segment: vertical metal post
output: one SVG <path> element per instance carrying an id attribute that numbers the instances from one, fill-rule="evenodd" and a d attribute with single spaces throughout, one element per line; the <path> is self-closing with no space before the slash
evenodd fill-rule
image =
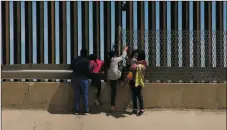
<path id="1" fill-rule="evenodd" d="M 216 64 L 217 62 L 216 66 L 219 67 L 224 67 L 224 48 L 223 41 L 224 43 L 224 38 L 223 35 L 224 37 L 223 29 L 224 31 L 223 24 L 223 20 L 224 22 L 223 15 L 223 1 L 216 1 L 216 31 L 217 29 L 216 36 Z"/>
<path id="2" fill-rule="evenodd" d="M 78 56 L 78 2 L 76 1 L 70 1 L 70 25 L 71 41 L 71 59 L 73 59 Z"/>
<path id="3" fill-rule="evenodd" d="M 149 33 L 148 36 L 149 52 L 149 65 L 152 66 L 156 66 L 156 2 L 154 1 L 149 1 L 148 4 L 148 22 L 149 20 L 148 25 L 149 30 L 148 33 Z"/>
<path id="4" fill-rule="evenodd" d="M 36 31 L 37 35 L 37 63 L 40 64 L 44 64 L 44 2 L 40 1 L 37 1 L 36 4 L 36 14 L 37 18 L 36 21 L 37 33 Z"/>
<path id="5" fill-rule="evenodd" d="M 201 45 L 201 24 L 200 11 L 201 7 L 200 6 L 200 2 L 198 1 L 193 1 L 193 26 L 194 34 L 193 41 L 194 39 L 193 44 L 194 44 L 193 47 L 193 61 L 194 67 L 201 67 L 201 49 L 200 51 Z"/>
<path id="6" fill-rule="evenodd" d="M 32 64 L 33 62 L 33 34 L 32 19 L 32 2 L 30 1 L 25 1 L 25 63 L 28 64 Z"/>
<path id="7" fill-rule="evenodd" d="M 13 32 L 14 30 L 14 64 L 21 64 L 21 2 L 17 1 L 14 1 L 13 4 L 13 14 L 14 20 L 13 18 L 14 27 Z"/>
<path id="8" fill-rule="evenodd" d="M 53 1 L 48 1 L 48 63 L 51 64 L 55 64 L 55 2 Z"/>
<path id="9" fill-rule="evenodd" d="M 171 66 L 177 67 L 179 66 L 178 61 L 178 1 L 171 1 Z"/>
<path id="10" fill-rule="evenodd" d="M 182 1 L 182 37 L 183 35 L 182 40 L 182 66 L 185 67 L 189 67 L 190 65 L 190 37 L 189 33 L 190 35 L 189 24 L 189 1 Z"/>
<path id="11" fill-rule="evenodd" d="M 160 66 L 165 66 L 166 68 L 167 64 L 167 2 L 165 1 L 160 1 L 160 32 L 161 30 L 160 35 L 160 49 L 161 53 L 160 62 Z"/>
<path id="12" fill-rule="evenodd" d="M 144 20 L 145 22 L 144 6 L 144 2 L 142 1 L 138 1 L 137 4 L 137 16 L 138 14 L 137 19 L 138 24 L 137 26 L 139 27 L 137 27 L 139 31 L 138 42 L 138 48 L 144 50 L 145 46 L 144 41 L 145 43 L 145 33 L 144 35 L 145 28 L 145 24 Z"/>
<path id="13" fill-rule="evenodd" d="M 67 64 L 67 24 L 66 19 L 67 21 L 66 15 L 67 17 L 66 10 L 66 1 L 59 1 L 59 26 L 60 36 L 59 41 L 60 57 L 60 64 Z"/>
<path id="14" fill-rule="evenodd" d="M 111 3 L 110 1 L 106 1 L 105 3 L 104 1 L 104 58 L 105 64 L 107 64 L 108 57 L 108 53 L 111 49 Z M 104 80 L 107 81 L 107 68 L 108 70 L 107 66 L 105 66 Z"/>
<path id="15" fill-rule="evenodd" d="M 126 14 L 126 27 L 127 31 L 126 34 L 127 32 L 126 37 L 126 44 L 130 45 L 129 46 L 129 52 L 132 52 L 134 43 L 133 30 L 133 1 L 127 1 L 126 4 L 126 9 L 127 7 Z"/>
<path id="16" fill-rule="evenodd" d="M 89 2 L 87 1 L 83 1 L 81 2 L 82 6 L 82 48 L 87 49 L 88 52 L 89 50 Z"/>
<path id="17" fill-rule="evenodd" d="M 206 61 L 205 66 L 208 67 L 212 67 L 212 1 L 206 1 L 205 3 L 204 1 L 205 7 L 205 32 L 204 31 L 205 35 L 205 63 Z"/>
<path id="18" fill-rule="evenodd" d="M 1 11 L 2 19 L 2 35 L 1 33 L 2 37 L 2 64 L 5 65 L 5 64 L 8 65 L 10 64 L 10 18 L 9 7 L 9 3 L 8 1 L 4 1 L 0 3 L 2 3 Z"/>
<path id="19" fill-rule="evenodd" d="M 98 1 L 94 1 L 93 4 L 93 40 L 94 38 L 93 45 L 94 54 L 98 55 L 96 56 L 100 58 L 100 2 Z"/>
<path id="20" fill-rule="evenodd" d="M 122 10 L 121 5 L 122 7 L 122 2 L 120 1 L 115 1 L 115 32 L 116 30 L 115 35 L 115 50 L 117 55 L 120 55 L 121 51 L 122 41 L 121 34 L 118 33 L 121 33 L 122 23 Z"/>

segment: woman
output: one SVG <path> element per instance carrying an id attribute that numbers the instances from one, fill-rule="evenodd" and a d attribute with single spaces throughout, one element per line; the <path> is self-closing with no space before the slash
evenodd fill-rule
<path id="1" fill-rule="evenodd" d="M 115 105 L 116 89 L 117 81 L 121 76 L 122 73 L 120 72 L 118 67 L 118 63 L 124 59 L 127 55 L 128 46 L 125 46 L 125 47 L 121 56 L 117 57 L 116 56 L 115 52 L 113 51 L 112 50 L 109 54 L 109 58 L 107 63 L 108 71 L 108 78 L 111 88 L 111 110 L 114 111 L 115 111 Z"/>
<path id="2" fill-rule="evenodd" d="M 97 91 L 95 103 L 96 106 L 99 106 L 100 102 L 101 85 L 101 78 L 100 71 L 104 63 L 105 62 L 96 58 L 98 57 L 94 54 L 91 54 L 90 57 L 90 66 L 93 66 L 93 70 L 91 74 L 91 79 L 92 83 L 91 84 L 97 88 Z"/>
<path id="3" fill-rule="evenodd" d="M 131 114 L 135 114 L 142 115 L 144 112 L 144 106 L 142 93 L 142 89 L 144 86 L 144 80 L 145 70 L 147 66 L 147 64 L 145 60 L 145 55 L 144 51 L 139 51 L 138 56 L 138 61 L 142 62 L 141 63 L 137 65 L 136 71 L 136 75 L 134 77 L 132 81 L 131 79 L 129 84 L 131 89 L 132 95 L 133 106 L 133 110 L 132 110 Z M 137 97 L 139 101 L 139 104 L 140 108 L 139 113 L 137 113 Z M 136 53 L 138 52 L 136 52 L 132 55 L 137 55 Z M 139 78 L 141 79 L 138 79 Z"/>

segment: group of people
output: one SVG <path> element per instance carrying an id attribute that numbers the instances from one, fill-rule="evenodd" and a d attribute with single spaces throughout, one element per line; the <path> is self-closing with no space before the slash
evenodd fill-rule
<path id="1" fill-rule="evenodd" d="M 122 82 L 129 84 L 132 93 L 133 109 L 131 114 L 144 114 L 144 106 L 143 102 L 142 89 L 144 86 L 144 76 L 147 65 L 145 59 L 145 53 L 142 51 L 135 50 L 131 53 L 130 57 L 127 56 L 128 46 L 125 46 L 121 56 L 117 56 L 115 51 L 111 51 L 108 53 L 109 57 L 107 62 L 105 62 L 105 66 L 108 70 L 107 72 L 108 82 L 111 88 L 111 112 L 116 110 L 115 105 L 116 107 L 115 101 L 117 90 L 117 83 L 122 76 L 123 75 L 122 71 L 118 64 L 124 60 L 130 60 L 127 74 Z M 73 87 L 75 91 L 75 109 L 76 113 L 79 113 L 79 106 L 80 94 L 82 94 L 84 103 L 84 113 L 89 113 L 90 111 L 88 104 L 88 95 L 89 81 L 91 78 L 91 85 L 97 87 L 97 91 L 95 103 L 98 107 L 100 103 L 101 83 L 101 74 L 103 73 L 102 68 L 104 64 L 104 61 L 97 59 L 96 55 L 92 53 L 89 57 L 87 49 L 81 49 L 80 56 L 72 60 L 71 66 L 73 71 L 72 75 L 72 79 Z M 137 107 L 137 99 L 139 100 L 140 108 L 138 111 Z"/>

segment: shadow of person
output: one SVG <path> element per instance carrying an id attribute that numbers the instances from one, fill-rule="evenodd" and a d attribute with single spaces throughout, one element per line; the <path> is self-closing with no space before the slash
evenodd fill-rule
<path id="1" fill-rule="evenodd" d="M 50 100 L 47 110 L 50 114 L 73 114 L 74 112 L 74 93 L 71 83 L 59 83 L 59 85 L 57 87 L 56 91 L 53 96 Z"/>
<path id="2" fill-rule="evenodd" d="M 111 116 L 118 119 L 119 118 L 123 118 L 128 116 L 129 114 L 129 112 L 127 111 L 117 111 L 115 112 L 106 112 L 106 116 Z"/>
<path id="3" fill-rule="evenodd" d="M 93 87 L 89 87 L 89 107 L 91 110 L 91 114 L 99 114 L 103 112 L 108 114 L 105 115 L 112 115 L 112 116 L 117 118 L 124 117 L 125 111 L 131 99 L 130 93 L 128 88 L 127 86 L 123 86 L 123 87 L 118 85 L 117 92 L 116 100 L 117 108 L 121 108 L 115 113 L 109 113 L 110 103 L 110 97 L 111 93 L 109 85 L 103 82 L 102 86 L 101 97 L 100 97 L 102 104 L 98 107 L 95 106 L 94 103 L 96 95 L 96 88 Z M 75 92 L 72 83 L 67 83 L 63 82 L 65 83 L 58 83 L 58 86 L 56 86 L 56 90 L 53 95 L 49 102 L 49 104 L 47 108 L 47 111 L 52 114 L 74 114 L 75 112 Z M 81 95 L 80 102 L 80 111 L 83 110 L 83 100 Z"/>

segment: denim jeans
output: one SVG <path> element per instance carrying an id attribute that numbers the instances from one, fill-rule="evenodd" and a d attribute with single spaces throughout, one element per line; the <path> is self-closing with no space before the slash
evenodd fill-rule
<path id="1" fill-rule="evenodd" d="M 80 97 L 81 93 L 82 94 L 84 103 L 84 107 L 85 111 L 89 111 L 88 104 L 88 87 L 89 81 L 88 79 L 78 78 L 73 78 L 73 85 L 75 92 L 75 107 L 76 111 L 79 111 Z"/>

